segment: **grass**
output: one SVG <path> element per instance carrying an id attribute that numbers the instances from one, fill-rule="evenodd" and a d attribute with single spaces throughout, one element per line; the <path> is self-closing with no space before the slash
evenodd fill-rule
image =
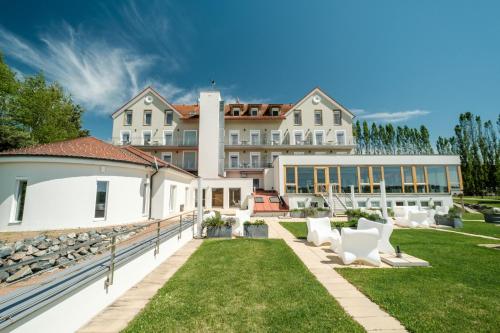
<path id="1" fill-rule="evenodd" d="M 306 239 L 307 237 L 307 227 L 306 222 L 286 222 L 284 221 L 279 223 L 282 225 L 290 231 L 297 238 L 302 239 Z M 331 222 L 332 229 L 338 226 L 344 227 L 348 227 L 353 225 L 353 223 L 351 222 Z"/>
<path id="2" fill-rule="evenodd" d="M 262 332 L 307 332 L 311 331 L 326 332 L 363 332 L 362 327 L 352 320 L 307 269 L 286 244 L 280 240 L 240 240 L 206 240 L 181 269 L 163 286 L 146 307 L 129 325 L 124 332 Z"/>
<path id="3" fill-rule="evenodd" d="M 401 246 L 402 251 L 429 261 L 433 267 L 427 268 L 393 269 L 359 269 L 343 268 L 337 270 L 371 299 L 393 316 L 400 320 L 407 329 L 413 332 L 500 332 L 500 285 L 497 280 L 500 275 L 500 251 L 476 246 L 481 243 L 492 243 L 487 240 L 466 236 L 429 230 L 406 230 L 394 230 L 391 240 L 392 244 Z M 286 223 L 281 224 L 298 237 L 305 237 L 304 228 Z"/>
<path id="4" fill-rule="evenodd" d="M 463 221 L 464 227 L 457 230 L 460 231 L 474 234 L 483 235 L 500 238 L 500 227 L 492 223 L 488 223 L 484 222 L 484 218 L 483 214 L 479 213 L 463 213 Z"/>
<path id="5" fill-rule="evenodd" d="M 464 196 L 464 203 L 475 204 L 480 204 L 492 207 L 500 207 L 500 197 L 496 196 L 488 197 L 468 196 Z M 461 199 L 456 197 L 452 200 L 454 200 L 454 202 L 459 204 L 461 203 Z"/>

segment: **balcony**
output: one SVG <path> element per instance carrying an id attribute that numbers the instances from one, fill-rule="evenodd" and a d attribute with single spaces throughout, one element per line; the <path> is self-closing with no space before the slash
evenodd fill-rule
<path id="1" fill-rule="evenodd" d="M 139 137 L 126 140 L 122 140 L 122 138 L 115 138 L 115 136 L 112 140 L 112 144 L 117 145 L 130 145 L 146 147 L 150 146 L 155 147 L 198 147 L 198 140 L 183 140 L 182 138 L 178 139 L 166 140 L 158 139 L 154 138 L 148 141 L 144 141 Z"/>
<path id="2" fill-rule="evenodd" d="M 225 164 L 225 169 L 228 170 L 247 170 L 254 169 L 252 170 L 259 169 L 270 168 L 272 167 L 272 163 L 266 162 L 256 162 L 252 163 L 249 161 L 243 161 L 235 162 L 227 161 Z"/>
<path id="3" fill-rule="evenodd" d="M 230 140 L 225 140 L 225 147 L 274 147 L 293 148 L 298 146 L 302 147 L 311 148 L 320 148 L 343 147 L 352 147 L 356 145 L 355 137 L 345 137 L 337 139 L 331 140 L 326 140 L 319 142 L 314 142 L 312 136 L 307 137 L 304 139 L 292 144 L 289 136 L 285 136 L 282 141 L 276 140 L 274 141 L 270 139 L 251 140 L 244 138 L 238 141 L 229 139 Z"/>

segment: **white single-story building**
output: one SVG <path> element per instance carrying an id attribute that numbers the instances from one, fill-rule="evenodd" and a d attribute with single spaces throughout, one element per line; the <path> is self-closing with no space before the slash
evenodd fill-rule
<path id="1" fill-rule="evenodd" d="M 190 173 L 163 161 L 158 160 L 151 155 L 132 147 L 117 147 L 92 137 L 77 139 L 8 151 L 0 153 L 0 231 L 18 231 L 100 227 L 144 221 L 150 218 L 163 218 L 194 207 L 194 181 L 196 177 Z"/>

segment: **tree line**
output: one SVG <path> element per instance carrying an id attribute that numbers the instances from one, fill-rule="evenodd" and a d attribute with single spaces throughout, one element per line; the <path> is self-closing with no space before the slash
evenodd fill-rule
<path id="1" fill-rule="evenodd" d="M 73 102 L 71 96 L 65 93 L 62 87 L 56 83 L 48 83 L 42 72 L 19 80 L 11 69 L 4 61 L 0 53 L 0 151 L 22 147 L 40 143 L 47 143 L 89 135 L 88 131 L 82 129 L 82 122 L 83 108 Z"/>

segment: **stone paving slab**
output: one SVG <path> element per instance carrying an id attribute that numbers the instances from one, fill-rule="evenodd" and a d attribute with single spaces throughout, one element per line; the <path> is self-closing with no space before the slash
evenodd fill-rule
<path id="1" fill-rule="evenodd" d="M 333 269 L 338 266 L 330 259 L 333 254 L 327 253 L 320 247 L 309 246 L 303 241 L 297 240 L 290 232 L 280 225 L 278 221 L 269 221 L 268 224 L 271 231 L 285 241 L 288 245 L 303 262 L 319 281 L 353 319 L 363 326 L 366 331 L 379 333 L 384 332 L 407 332 L 403 325 L 396 319 L 392 317 L 384 311 L 375 303 L 370 300 L 353 285 Z"/>
<path id="2" fill-rule="evenodd" d="M 202 240 L 193 239 L 176 252 L 148 275 L 140 282 L 129 290 L 113 303 L 96 316 L 88 323 L 77 332 L 82 333 L 112 333 L 119 332 L 125 328 L 128 324 L 147 304 L 156 293 L 175 273 L 189 258 L 194 251 L 201 245 Z"/>

